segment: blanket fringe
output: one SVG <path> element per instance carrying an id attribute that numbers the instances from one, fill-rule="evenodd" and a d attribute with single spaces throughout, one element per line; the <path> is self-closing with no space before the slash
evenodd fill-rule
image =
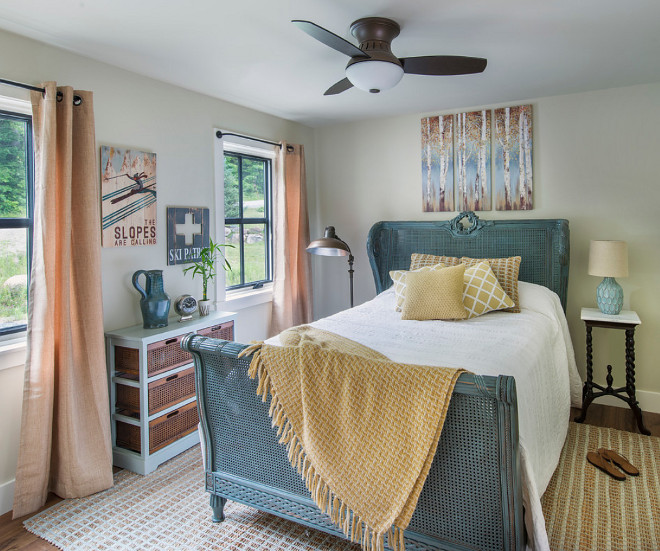
<path id="1" fill-rule="evenodd" d="M 270 393 L 271 399 L 269 411 L 273 427 L 277 428 L 280 443 L 286 446 L 289 461 L 293 468 L 300 474 L 314 501 L 321 511 L 329 516 L 332 522 L 339 527 L 351 542 L 360 543 L 364 551 L 385 551 L 386 538 L 393 551 L 405 551 L 404 529 L 393 525 L 385 532 L 376 532 L 372 529 L 336 495 L 317 472 L 305 452 L 301 442 L 283 409 L 277 394 L 273 390 L 270 377 L 265 368 L 261 352 L 263 343 L 257 343 L 247 347 L 238 356 L 254 355 L 248 371 L 249 378 L 258 380 L 257 393 L 265 403 Z"/>

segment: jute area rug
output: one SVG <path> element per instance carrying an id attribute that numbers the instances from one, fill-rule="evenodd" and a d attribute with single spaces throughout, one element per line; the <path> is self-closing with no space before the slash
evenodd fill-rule
<path id="1" fill-rule="evenodd" d="M 125 470 L 115 474 L 115 487 L 86 498 L 65 500 L 24 522 L 26 529 L 66 551 L 106 551 L 223 550 L 359 551 L 359 547 L 337 538 L 230 501 L 225 508 L 226 521 L 218 524 L 212 523 L 208 495 L 204 490 L 200 447 L 196 447 L 158 467 L 154 473 L 143 477 Z M 616 551 L 660 551 L 660 439 L 620 431 L 570 423 L 570 429 L 558 468 L 543 498 L 543 505 L 551 548 L 555 551 L 583 550 Z M 586 452 L 601 447 L 613 448 L 621 452 L 640 468 L 641 475 L 622 482 L 615 481 L 586 462 Z"/>
<path id="2" fill-rule="evenodd" d="M 660 551 L 660 438 L 575 423 L 571 422 L 567 439 L 557 468 L 542 500 L 549 540 L 552 551 Z M 602 447 L 612 449 L 626 456 L 641 471 L 638 477 L 628 476 L 625 481 L 617 481 L 594 467 L 586 461 L 586 453 Z"/>

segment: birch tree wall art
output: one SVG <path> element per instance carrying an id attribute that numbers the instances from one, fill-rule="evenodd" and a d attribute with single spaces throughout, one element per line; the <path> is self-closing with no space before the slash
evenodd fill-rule
<path id="1" fill-rule="evenodd" d="M 454 211 L 454 181 L 453 150 L 453 115 L 440 115 L 421 119 L 422 167 L 422 180 L 423 212 L 431 212 Z"/>
<path id="2" fill-rule="evenodd" d="M 533 193 L 532 160 L 532 105 L 527 105 L 495 109 L 495 196 L 497 210 L 531 210 L 533 206 L 532 197 Z"/>
<path id="3" fill-rule="evenodd" d="M 466 211 L 476 211 L 491 210 L 491 110 L 486 110 L 466 113 L 460 113 L 456 115 L 455 145 L 456 153 L 456 178 L 459 210 Z"/>

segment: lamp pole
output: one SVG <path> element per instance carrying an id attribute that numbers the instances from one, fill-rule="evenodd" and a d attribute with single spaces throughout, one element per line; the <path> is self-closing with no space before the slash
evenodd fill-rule
<path id="1" fill-rule="evenodd" d="M 354 272 L 353 267 L 354 258 L 352 254 L 353 253 L 349 253 L 348 259 L 349 267 L 349 271 L 348 269 L 349 274 L 350 290 L 350 307 L 352 308 L 354 305 L 353 280 L 353 276 Z"/>

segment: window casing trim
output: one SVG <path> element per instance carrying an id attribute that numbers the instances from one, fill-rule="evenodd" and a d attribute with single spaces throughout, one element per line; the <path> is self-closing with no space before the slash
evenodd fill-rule
<path id="1" fill-rule="evenodd" d="M 277 146 L 249 141 L 233 136 L 219 139 L 215 136 L 218 130 L 224 133 L 233 130 L 221 128 L 214 128 L 212 136 L 214 147 L 214 174 L 215 182 L 214 191 L 216 236 L 224 236 L 225 219 L 224 214 L 224 155 L 225 151 L 257 156 L 274 160 L 277 155 Z M 213 283 L 216 299 L 216 304 L 224 303 L 230 301 L 234 302 L 231 307 L 235 310 L 249 306 L 241 297 L 248 295 L 256 297 L 259 303 L 272 301 L 272 284 L 266 282 L 263 289 L 235 289 L 227 291 L 226 286 L 226 274 L 224 270 L 219 270 L 218 274 Z M 271 174 L 271 180 L 274 181 L 275 173 Z"/>

